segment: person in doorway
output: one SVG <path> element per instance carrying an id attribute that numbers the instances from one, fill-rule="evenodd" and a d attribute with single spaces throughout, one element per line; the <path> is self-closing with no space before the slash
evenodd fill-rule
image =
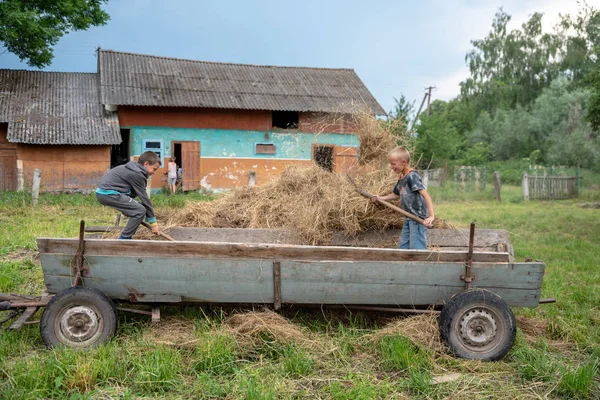
<path id="1" fill-rule="evenodd" d="M 182 169 L 180 166 L 177 171 L 177 175 L 176 190 L 177 190 L 181 189 L 183 192 L 182 185 Z"/>
<path id="2" fill-rule="evenodd" d="M 168 164 L 168 173 L 167 171 L 168 177 L 168 183 L 170 194 L 175 194 L 177 189 L 176 187 L 177 177 L 177 168 L 176 159 L 173 155 L 170 159 L 170 160 Z"/>
<path id="3" fill-rule="evenodd" d="M 148 177 L 152 176 L 161 165 L 160 157 L 154 151 L 147 151 L 140 155 L 138 161 L 131 161 L 124 165 L 118 166 L 108 171 L 101 180 L 96 192 L 97 200 L 102 204 L 114 208 L 130 218 L 118 239 L 131 239 L 144 219 L 152 228 L 152 232 L 157 235 L 160 233 L 152 204 L 146 191 Z M 133 200 L 137 196 L 141 202 Z"/>
<path id="4" fill-rule="evenodd" d="M 409 218 L 405 217 L 401 233 L 399 249 L 427 249 L 426 228 L 431 228 L 435 219 L 433 206 L 431 198 L 422 182 L 421 178 L 415 170 L 410 167 L 410 152 L 405 148 L 400 146 L 395 148 L 389 153 L 388 157 L 389 167 L 400 177 L 391 194 L 384 196 L 373 196 L 371 200 L 376 203 L 378 199 L 387 201 L 392 200 L 401 199 L 401 208 L 406 211 L 419 217 L 425 221 L 423 225 Z"/>

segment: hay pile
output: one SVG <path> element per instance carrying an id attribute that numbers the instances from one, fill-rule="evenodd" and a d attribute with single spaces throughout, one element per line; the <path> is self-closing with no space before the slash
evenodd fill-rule
<path id="1" fill-rule="evenodd" d="M 334 232 L 339 231 L 352 235 L 371 230 L 382 230 L 402 227 L 403 216 L 382 206 L 372 204 L 357 193 L 344 174 L 332 174 L 314 165 L 308 168 L 289 166 L 279 178 L 258 187 L 250 187 L 233 190 L 211 202 L 190 202 L 185 208 L 170 215 L 166 224 L 172 226 L 234 228 L 274 228 L 291 230 L 298 234 L 298 243 L 316 245 L 329 243 Z M 398 137 L 374 118 L 365 114 L 359 114 L 353 121 L 358 127 L 360 146 L 360 160 L 348 171 L 362 189 L 372 194 L 389 194 L 398 178 L 386 167 L 388 151 L 398 143 Z"/>

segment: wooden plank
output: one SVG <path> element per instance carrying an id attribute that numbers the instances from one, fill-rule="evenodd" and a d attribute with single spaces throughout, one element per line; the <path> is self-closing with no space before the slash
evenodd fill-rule
<path id="1" fill-rule="evenodd" d="M 255 260 L 207 259 L 194 259 L 143 257 L 141 264 L 137 257 L 111 256 L 85 256 L 90 266 L 89 276 L 85 278 L 86 286 L 96 287 L 112 298 L 131 300 L 133 296 L 138 302 L 149 302 L 152 295 L 167 294 L 181 296 L 181 301 L 232 303 L 275 303 L 273 263 Z M 459 278 L 464 272 L 464 263 L 414 262 L 373 262 L 309 261 L 290 260 L 281 262 L 281 303 L 332 304 L 409 304 L 419 305 L 437 304 L 446 300 L 450 295 L 463 291 L 463 283 Z M 539 296 L 544 269 L 544 263 L 521 263 L 515 264 L 473 263 L 475 279 L 473 286 L 486 288 L 502 296 L 511 306 L 534 306 Z M 70 260 L 70 255 L 46 255 L 42 261 L 46 286 L 51 293 L 70 287 L 70 277 L 65 266 Z"/>
<path id="2" fill-rule="evenodd" d="M 176 227 L 170 229 L 169 233 L 177 240 L 186 241 L 196 241 L 254 243 L 266 243 L 293 244 L 298 238 L 294 232 L 279 229 L 227 228 L 208 228 Z M 332 246 L 354 246 L 361 245 L 368 246 L 383 242 L 397 243 L 401 230 L 396 228 L 391 230 L 366 232 L 355 236 L 348 236 L 342 233 L 335 233 L 332 240 Z M 429 245 L 433 247 L 468 247 L 468 229 L 428 229 L 427 234 Z M 504 230 L 484 229 L 476 229 L 475 248 L 491 248 L 500 243 L 509 243 L 508 232 Z"/>
<path id="3" fill-rule="evenodd" d="M 292 232 L 281 229 L 236 228 L 203 228 L 181 227 L 174 227 L 169 229 L 170 235 L 178 241 L 198 241 L 252 243 L 278 243 L 282 244 L 289 243 L 294 243 L 297 236 Z"/>
<path id="4" fill-rule="evenodd" d="M 119 240 L 99 240 L 91 239 L 86 242 L 86 256 L 122 254 L 156 257 L 164 256 L 168 257 L 189 258 L 208 257 L 212 258 L 277 259 L 323 260 L 406 261 L 428 261 L 449 262 L 462 261 L 466 260 L 467 252 L 418 250 L 409 250 L 323 246 L 312 246 L 268 244 L 217 243 L 211 242 L 165 242 L 142 240 L 123 241 Z M 53 253 L 64 254 L 75 254 L 77 246 L 77 239 L 59 239 L 39 238 L 37 242 L 40 255 Z M 473 255 L 473 262 L 507 262 L 509 253 L 478 252 Z"/>
<path id="5" fill-rule="evenodd" d="M 29 319 L 32 316 L 36 313 L 39 308 L 37 307 L 27 307 L 25 310 L 17 320 L 11 325 L 9 329 L 18 330 L 20 330 Z"/>
<path id="6" fill-rule="evenodd" d="M 168 302 L 171 297 L 173 301 L 216 302 L 228 303 L 235 302 L 262 303 L 273 303 L 273 282 L 272 263 L 259 260 L 245 260 L 223 259 L 213 260 L 186 258 L 173 258 L 106 256 L 85 256 L 90 268 L 84 278 L 85 286 L 98 288 L 111 298 L 139 302 Z M 69 255 L 46 255 L 42 260 L 45 284 L 49 293 L 56 293 L 69 287 L 71 279 L 64 265 L 73 257 Z"/>
<path id="7" fill-rule="evenodd" d="M 356 263 L 309 263 L 288 261 L 282 264 L 282 300 L 286 303 L 343 304 L 415 305 L 442 304 L 451 296 L 464 290 L 464 284 L 460 279 L 460 274 L 464 272 L 464 266 L 457 264 L 440 266 L 417 263 L 404 263 L 397 265 L 390 263 L 372 263 L 360 265 Z M 503 266 L 474 264 L 473 271 L 475 277 L 473 288 L 485 288 L 501 296 L 510 306 L 533 307 L 537 306 L 539 300 L 544 269 L 544 264 L 528 264 L 522 263 Z"/>

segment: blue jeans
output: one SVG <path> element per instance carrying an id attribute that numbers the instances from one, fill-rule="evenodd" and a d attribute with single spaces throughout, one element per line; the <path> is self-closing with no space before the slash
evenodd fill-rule
<path id="1" fill-rule="evenodd" d="M 400 237 L 400 242 L 399 249 L 427 249 L 427 245 L 426 232 L 427 228 L 423 225 L 417 222 L 405 217 L 403 226 Z"/>

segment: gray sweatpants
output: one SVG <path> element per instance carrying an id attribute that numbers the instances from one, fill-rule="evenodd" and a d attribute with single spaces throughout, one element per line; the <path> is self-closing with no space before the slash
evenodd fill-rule
<path id="1" fill-rule="evenodd" d="M 129 218 L 128 222 L 121 234 L 122 236 L 127 237 L 133 236 L 144 219 L 146 215 L 146 210 L 144 206 L 127 195 L 126 194 L 114 195 L 108 195 L 96 194 L 97 200 L 102 204 L 113 208 L 121 212 Z"/>

